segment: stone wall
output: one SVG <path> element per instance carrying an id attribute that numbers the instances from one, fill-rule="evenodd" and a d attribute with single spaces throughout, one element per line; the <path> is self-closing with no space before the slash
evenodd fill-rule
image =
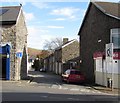
<path id="1" fill-rule="evenodd" d="M 10 78 L 11 80 L 15 80 L 15 67 L 16 63 L 15 65 L 16 57 L 15 58 L 16 50 L 16 39 L 15 30 L 15 26 L 14 25 L 11 25 L 7 26 L 2 26 L 2 41 L 1 39 L 2 44 L 10 43 L 10 48 L 11 46 L 10 51 L 11 51 L 10 54 Z"/>
<path id="2" fill-rule="evenodd" d="M 79 42 L 77 40 L 75 41 L 67 46 L 66 45 L 63 49 L 62 47 L 62 61 L 63 63 L 67 62 L 67 61 L 75 58 L 79 56 Z"/>
<path id="3" fill-rule="evenodd" d="M 16 67 L 16 73 L 18 70 L 19 74 L 16 75 L 17 78 L 15 79 L 23 79 L 27 77 L 27 30 L 24 17 L 23 13 L 21 10 L 19 17 L 19 18 L 16 24 L 16 52 L 22 52 L 23 55 L 22 58 L 17 58 L 16 63 L 17 64 Z"/>
<path id="4" fill-rule="evenodd" d="M 79 42 L 76 40 L 72 41 L 71 41 L 70 45 L 69 43 L 64 45 L 60 48 L 56 50 L 55 51 L 54 53 L 55 59 L 53 64 L 55 68 L 54 72 L 57 74 L 59 74 L 63 73 L 66 67 L 67 66 L 68 67 L 66 64 L 66 63 L 70 62 L 68 61 L 76 58 L 79 57 Z"/>
<path id="5" fill-rule="evenodd" d="M 1 42 L 7 44 L 5 43 L 10 43 L 11 45 L 10 60 L 10 80 L 19 80 L 26 77 L 27 75 L 27 49 L 26 51 L 27 45 L 27 31 L 24 19 L 23 12 L 21 11 L 19 16 L 18 17 L 17 23 L 14 25 L 4 25 L 0 28 L 2 28 L 2 38 Z M 16 57 L 16 53 L 18 52 L 22 52 L 23 56 L 21 59 Z"/>
<path id="6" fill-rule="evenodd" d="M 77 62 L 78 60 L 74 60 L 75 59 L 79 57 L 79 42 L 76 40 L 70 44 L 64 47 L 64 48 L 62 48 L 62 65 L 61 65 L 62 67 L 61 66 L 62 70 L 61 71 L 62 71 L 62 74 L 65 70 L 70 69 L 71 67 L 70 65 L 72 64 L 70 63 L 71 60 L 72 62 Z M 74 61 L 73 60 L 74 60 Z"/>

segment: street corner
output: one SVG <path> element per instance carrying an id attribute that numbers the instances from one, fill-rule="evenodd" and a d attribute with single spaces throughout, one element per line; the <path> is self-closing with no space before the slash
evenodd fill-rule
<path id="1" fill-rule="evenodd" d="M 26 84 L 24 83 L 29 84 L 34 80 L 34 77 L 30 76 L 25 77 L 27 78 L 22 78 L 24 79 L 17 81 L 20 83 Z"/>
<path id="2" fill-rule="evenodd" d="M 119 89 L 115 88 L 114 89 L 103 86 L 99 86 L 101 85 L 97 86 L 92 86 L 93 89 L 102 93 L 104 93 L 108 95 L 117 95 L 115 96 L 119 95 Z"/>

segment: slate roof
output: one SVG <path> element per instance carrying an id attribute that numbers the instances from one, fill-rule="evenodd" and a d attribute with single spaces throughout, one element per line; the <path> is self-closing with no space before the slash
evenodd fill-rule
<path id="1" fill-rule="evenodd" d="M 104 13 L 107 15 L 111 16 L 115 18 L 119 18 L 120 20 L 120 3 L 106 2 L 93 2 L 94 5 Z"/>
<path id="2" fill-rule="evenodd" d="M 4 7 L 0 7 L 0 24 L 9 24 L 14 23 L 12 24 L 16 23 L 18 17 L 21 7 L 22 6 L 8 6 Z"/>
<path id="3" fill-rule="evenodd" d="M 81 30 L 86 19 L 90 9 L 91 9 L 91 5 L 95 5 L 98 9 L 106 15 L 116 19 L 119 20 L 120 20 L 120 3 L 110 2 L 102 2 L 96 1 L 98 2 L 90 2 L 87 10 L 81 25 L 78 35 L 80 35 Z"/>

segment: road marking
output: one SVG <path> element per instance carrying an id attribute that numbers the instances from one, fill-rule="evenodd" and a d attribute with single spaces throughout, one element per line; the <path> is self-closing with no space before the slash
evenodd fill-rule
<path id="1" fill-rule="evenodd" d="M 90 92 L 90 90 L 84 89 L 79 90 L 82 92 Z"/>
<path id="2" fill-rule="evenodd" d="M 56 85 L 52 85 L 51 88 L 58 88 L 58 86 Z"/>
<path id="3" fill-rule="evenodd" d="M 61 88 L 64 90 L 68 90 L 68 88 Z"/>
<path id="4" fill-rule="evenodd" d="M 46 98 L 49 96 L 42 96 L 40 97 Z"/>
<path id="5" fill-rule="evenodd" d="M 62 86 L 58 83 L 56 81 L 57 86 L 59 86 L 59 89 L 62 89 Z"/>
<path id="6" fill-rule="evenodd" d="M 80 99 L 74 98 L 68 98 L 66 99 L 73 100 L 78 100 Z"/>
<path id="7" fill-rule="evenodd" d="M 72 88 L 74 89 L 70 89 L 70 91 L 79 91 L 79 89 L 77 88 Z"/>
<path id="8" fill-rule="evenodd" d="M 59 86 L 59 89 L 62 89 L 62 86 Z"/>

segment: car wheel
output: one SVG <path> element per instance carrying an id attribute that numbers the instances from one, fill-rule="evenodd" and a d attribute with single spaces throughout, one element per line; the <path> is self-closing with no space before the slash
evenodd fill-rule
<path id="1" fill-rule="evenodd" d="M 64 80 L 62 76 L 61 79 L 63 83 L 64 81 Z"/>
<path id="2" fill-rule="evenodd" d="M 63 80 L 62 78 L 62 82 L 66 82 Z"/>
<path id="3" fill-rule="evenodd" d="M 71 83 L 70 82 L 67 78 L 67 84 Z"/>

